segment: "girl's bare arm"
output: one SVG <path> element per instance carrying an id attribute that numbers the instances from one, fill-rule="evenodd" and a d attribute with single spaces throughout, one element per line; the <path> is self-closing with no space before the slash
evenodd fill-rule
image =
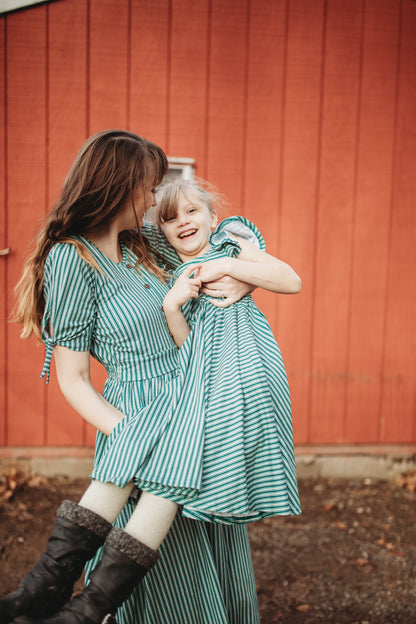
<path id="1" fill-rule="evenodd" d="M 241 249 L 238 258 L 222 258 L 204 263 L 199 272 L 199 276 L 204 283 L 222 280 L 226 275 L 256 287 L 260 287 L 273 292 L 291 294 L 299 292 L 301 287 L 301 280 L 294 270 L 286 263 L 262 251 L 244 239 L 238 239 Z"/>

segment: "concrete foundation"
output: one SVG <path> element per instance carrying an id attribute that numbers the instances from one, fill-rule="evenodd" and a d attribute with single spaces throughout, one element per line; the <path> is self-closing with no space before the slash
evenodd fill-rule
<path id="1" fill-rule="evenodd" d="M 87 478 L 91 472 L 93 463 L 93 449 L 89 448 L 73 447 L 0 447 L 0 473 L 7 472 L 10 468 L 15 467 L 21 472 L 37 474 L 47 477 L 66 476 L 72 478 Z"/>
<path id="2" fill-rule="evenodd" d="M 317 446 L 310 445 L 306 446 L 297 446 L 295 450 L 298 479 L 316 478 L 353 479 L 362 479 L 367 478 L 385 480 L 392 480 L 400 474 L 416 469 L 416 445 L 363 445 Z M 4 473 L 13 467 L 21 471 L 51 477 L 63 475 L 72 478 L 87 478 L 91 472 L 93 461 L 93 449 L 76 447 L 1 447 L 0 452 L 0 472 Z"/>
<path id="3" fill-rule="evenodd" d="M 298 479 L 312 478 L 357 479 L 367 478 L 385 480 L 391 480 L 403 473 L 416 469 L 416 445 L 369 445 L 363 446 L 356 445 L 352 446 L 304 446 L 295 448 Z"/>

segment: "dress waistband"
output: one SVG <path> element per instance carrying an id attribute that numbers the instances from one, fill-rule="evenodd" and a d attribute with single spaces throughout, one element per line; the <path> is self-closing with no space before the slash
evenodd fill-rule
<path id="1" fill-rule="evenodd" d="M 141 357 L 137 359 L 120 362 L 107 368 L 108 378 L 123 382 L 136 381 L 162 376 L 178 369 L 179 364 L 178 349 L 174 346 L 172 349 L 146 357 Z"/>

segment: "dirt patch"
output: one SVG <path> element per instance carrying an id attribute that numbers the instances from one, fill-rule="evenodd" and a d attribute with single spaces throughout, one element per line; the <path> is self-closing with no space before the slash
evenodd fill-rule
<path id="1" fill-rule="evenodd" d="M 367 480 L 363 482 L 350 482 L 306 481 L 300 484 L 303 513 L 300 517 L 266 520 L 249 528 L 258 587 L 259 603 L 264 624 L 275 622 L 293 624 L 333 623 L 416 624 L 416 548 L 415 493 L 394 484 Z"/>
<path id="2" fill-rule="evenodd" d="M 397 624 L 416 624 L 416 537 L 414 480 L 410 476 L 399 484 L 370 481 L 307 481 L 300 483 L 303 515 L 295 518 L 272 518 L 249 526 L 261 614 L 262 624 L 312 624 L 316 623 Z M 77 500 L 87 484 L 86 480 L 55 479 L 51 480 L 17 475 L 0 480 L 0 585 L 2 593 L 11 591 L 36 560 L 54 523 L 55 511 L 64 497 Z"/>

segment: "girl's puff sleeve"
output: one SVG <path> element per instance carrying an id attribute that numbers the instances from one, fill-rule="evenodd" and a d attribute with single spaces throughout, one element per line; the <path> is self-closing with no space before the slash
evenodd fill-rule
<path id="1" fill-rule="evenodd" d="M 90 351 L 92 335 L 96 314 L 95 284 L 94 269 L 80 257 L 74 245 L 69 243 L 58 243 L 53 246 L 46 260 L 44 276 L 44 290 L 45 308 L 41 327 L 42 337 L 46 347 L 46 355 L 41 377 L 47 376 L 47 384 L 49 380 L 50 364 L 54 345 L 64 346 L 75 351 Z"/>
<path id="2" fill-rule="evenodd" d="M 230 257 L 237 257 L 241 251 L 241 248 L 236 237 L 242 238 L 253 244 L 262 251 L 265 251 L 265 243 L 262 235 L 255 224 L 244 217 L 240 216 L 233 216 L 223 220 L 212 233 L 210 239 L 210 244 L 217 249 L 223 249 Z"/>

